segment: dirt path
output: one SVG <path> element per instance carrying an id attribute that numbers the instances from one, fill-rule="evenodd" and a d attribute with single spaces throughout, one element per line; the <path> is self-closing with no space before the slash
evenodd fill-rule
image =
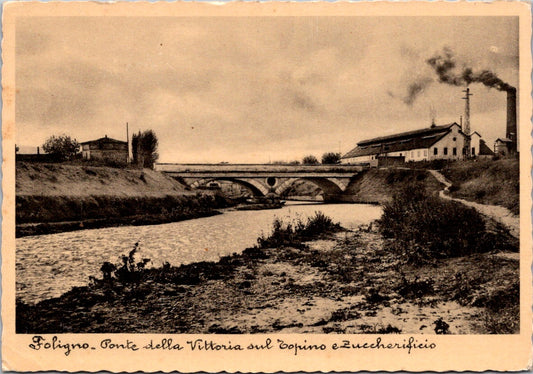
<path id="1" fill-rule="evenodd" d="M 514 215 L 511 211 L 504 207 L 492 205 L 487 205 L 452 197 L 448 195 L 449 189 L 453 184 L 439 172 L 435 170 L 428 170 L 438 181 L 446 186 L 444 189 L 439 192 L 439 196 L 442 198 L 459 202 L 465 205 L 475 208 L 480 213 L 504 225 L 515 238 L 519 238 L 520 226 L 520 220 L 519 216 Z"/>

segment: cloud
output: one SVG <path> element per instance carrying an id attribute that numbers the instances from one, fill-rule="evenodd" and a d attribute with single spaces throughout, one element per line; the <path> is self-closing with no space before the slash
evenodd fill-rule
<path id="1" fill-rule="evenodd" d="M 516 82 L 516 45 L 512 20 L 495 17 L 469 23 L 453 18 L 439 18 L 439 31 L 434 28 L 435 21 L 424 18 L 334 17 L 263 17 L 249 18 L 121 17 L 110 19 L 99 17 L 54 18 L 27 19 L 17 25 L 17 141 L 39 146 L 49 134 L 68 132 L 79 139 L 85 140 L 105 134 L 118 138 L 125 138 L 124 123 L 129 122 L 131 130 L 153 128 L 160 137 L 160 157 L 166 161 L 239 159 L 243 162 L 263 162 L 269 157 L 280 159 L 273 151 L 289 156 L 317 152 L 322 141 L 325 152 L 342 140 L 378 136 L 395 125 L 398 131 L 427 125 L 427 107 L 433 104 L 441 118 L 459 118 L 464 104 L 455 88 L 429 84 L 424 56 L 434 51 L 436 41 L 450 40 L 458 54 L 472 60 L 491 61 L 499 76 L 512 84 Z M 484 102 L 475 109 L 484 113 L 505 106 L 499 96 L 475 89 L 473 102 Z M 481 37 L 476 28 L 495 29 L 490 35 Z M 498 48 L 499 54 L 490 51 L 491 45 Z"/>

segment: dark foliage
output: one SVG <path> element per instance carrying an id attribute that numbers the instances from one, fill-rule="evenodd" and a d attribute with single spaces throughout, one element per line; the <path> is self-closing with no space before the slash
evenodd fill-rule
<path id="1" fill-rule="evenodd" d="M 133 134 L 132 139 L 132 149 L 133 163 L 139 166 L 153 169 L 154 165 L 157 160 L 159 156 L 157 152 L 158 144 L 158 139 L 153 130 L 146 130 L 146 131 Z"/>
<path id="2" fill-rule="evenodd" d="M 403 274 L 401 284 L 397 287 L 397 291 L 402 297 L 410 299 L 419 299 L 424 296 L 434 294 L 434 281 L 431 279 L 420 279 L 417 277 L 411 281 L 407 279 Z"/>
<path id="3" fill-rule="evenodd" d="M 311 155 L 308 155 L 304 157 L 302 161 L 302 164 L 307 165 L 315 165 L 319 164 L 318 160 L 315 156 Z"/>
<path id="4" fill-rule="evenodd" d="M 219 195 L 212 195 L 199 193 L 193 196 L 137 197 L 124 197 L 100 195 L 84 197 L 68 196 L 16 196 L 16 236 L 36 235 L 85 229 L 125 225 L 141 225 L 165 223 L 220 214 L 215 209 L 230 206 L 232 202 Z M 37 223 L 33 225 L 22 225 L 26 223 Z"/>
<path id="5" fill-rule="evenodd" d="M 435 334 L 449 334 L 449 324 L 445 322 L 442 318 L 443 317 L 439 317 L 438 319 L 433 322 Z"/>
<path id="6" fill-rule="evenodd" d="M 486 232 L 484 218 L 475 210 L 456 202 L 444 200 L 434 196 L 427 196 L 424 190 L 413 184 L 395 194 L 390 202 L 385 204 L 383 216 L 379 221 L 381 233 L 388 238 L 395 238 L 390 247 L 405 255 L 408 260 L 417 263 L 427 259 L 460 256 L 478 252 L 484 252 L 494 249 L 492 241 L 493 237 Z"/>
<path id="7" fill-rule="evenodd" d="M 281 219 L 277 218 L 274 220 L 272 232 L 268 237 L 262 236 L 258 238 L 258 248 L 285 247 L 290 246 L 300 248 L 306 247 L 301 241 L 310 240 L 328 232 L 335 231 L 339 231 L 341 228 L 339 224 L 333 222 L 331 218 L 326 216 L 321 212 L 315 212 L 314 217 L 308 217 L 307 223 L 299 219 L 293 224 L 289 223 L 285 224 Z"/>
<path id="8" fill-rule="evenodd" d="M 150 259 L 144 258 L 140 261 L 136 262 L 135 256 L 140 249 L 138 241 L 128 255 L 129 256 L 123 255 L 121 258 L 121 264 L 113 264 L 109 262 L 104 262 L 100 270 L 102 271 L 104 281 L 111 281 L 112 279 L 116 279 L 121 282 L 126 283 L 138 283 L 146 266 L 150 261 Z"/>
<path id="9" fill-rule="evenodd" d="M 72 158 L 79 153 L 80 145 L 76 140 L 72 138 L 68 135 L 63 134 L 58 136 L 53 135 L 46 140 L 42 147 L 45 152 L 60 161 L 68 160 Z"/>
<path id="10" fill-rule="evenodd" d="M 321 163 L 324 164 L 339 164 L 341 159 L 341 154 L 339 153 L 331 152 L 327 152 L 322 155 Z"/>
<path id="11" fill-rule="evenodd" d="M 229 202 L 220 195 L 198 193 L 194 196 L 138 196 L 127 197 L 117 196 L 97 195 L 85 197 L 69 196 L 44 196 L 16 196 L 16 205 L 17 223 L 74 221 L 75 220 L 120 218 L 136 216 L 150 216 L 165 218 L 169 221 L 186 217 L 205 211 L 228 206 Z"/>

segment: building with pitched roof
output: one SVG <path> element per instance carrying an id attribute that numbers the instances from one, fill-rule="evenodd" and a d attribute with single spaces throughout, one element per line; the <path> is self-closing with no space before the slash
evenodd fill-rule
<path id="1" fill-rule="evenodd" d="M 438 159 L 459 160 L 464 158 L 467 152 L 465 148 L 470 138 L 471 155 L 475 156 L 479 153 L 481 141 L 481 135 L 476 132 L 466 136 L 459 124 L 454 122 L 449 124 L 440 126 L 432 125 L 432 127 L 360 141 L 356 147 L 341 157 L 341 162 L 345 164 L 353 164 L 366 163 L 376 165 L 379 158 L 395 158 L 404 162 L 415 161 L 428 161 Z"/>
<path id="2" fill-rule="evenodd" d="M 122 141 L 106 137 L 81 143 L 82 149 L 82 158 L 89 160 L 97 160 L 105 162 L 110 162 L 120 164 L 126 164 L 128 160 L 128 144 L 126 141 Z"/>
<path id="3" fill-rule="evenodd" d="M 494 146 L 494 152 L 499 155 L 506 156 L 510 154 L 512 152 L 513 148 L 513 140 L 512 140 L 508 138 L 499 138 L 495 141 Z"/>

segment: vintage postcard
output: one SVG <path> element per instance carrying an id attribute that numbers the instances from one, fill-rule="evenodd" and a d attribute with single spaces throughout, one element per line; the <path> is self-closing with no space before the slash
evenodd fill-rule
<path id="1" fill-rule="evenodd" d="M 532 367 L 531 199 L 531 5 L 519 2 L 292 3 L 98 2 L 12 2 L 3 5 L 2 132 L 2 364 L 5 371 L 311 372 L 332 371 L 518 371 Z"/>

